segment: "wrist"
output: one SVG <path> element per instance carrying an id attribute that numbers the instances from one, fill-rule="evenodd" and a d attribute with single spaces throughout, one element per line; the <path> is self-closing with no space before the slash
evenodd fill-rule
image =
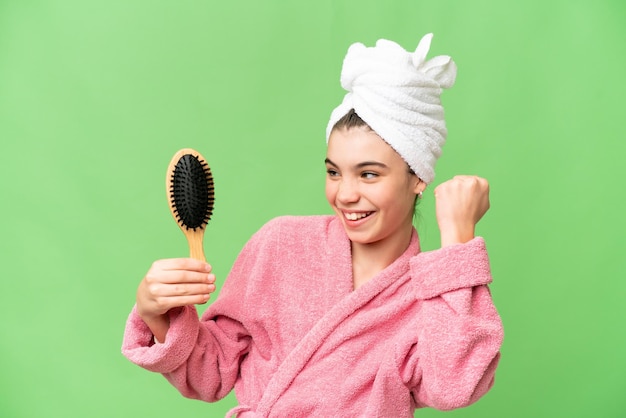
<path id="1" fill-rule="evenodd" d="M 463 244 L 468 242 L 472 240 L 475 236 L 475 229 L 473 225 L 462 228 L 449 228 L 451 229 L 443 228 L 441 230 L 441 247 L 444 247 L 457 244 Z"/>
<path id="2" fill-rule="evenodd" d="M 143 321 L 148 327 L 151 331 L 156 340 L 161 343 L 165 341 L 167 332 L 168 332 L 170 323 L 168 314 L 158 315 L 145 315 L 138 314 Z"/>

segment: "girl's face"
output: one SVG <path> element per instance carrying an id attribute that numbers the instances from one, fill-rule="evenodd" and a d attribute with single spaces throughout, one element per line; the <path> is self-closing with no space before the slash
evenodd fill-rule
<path id="1" fill-rule="evenodd" d="M 409 173 L 407 164 L 396 152 L 373 131 L 366 127 L 334 130 L 330 136 L 327 151 L 326 166 L 327 170 L 326 187 L 326 198 L 340 219 L 351 241 L 357 244 L 391 243 L 396 244 L 410 236 L 416 194 L 423 190 L 425 185 L 417 176 Z"/>

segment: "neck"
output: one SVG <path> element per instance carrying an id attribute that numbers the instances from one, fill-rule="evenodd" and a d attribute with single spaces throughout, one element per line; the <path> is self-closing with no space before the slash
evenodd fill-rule
<path id="1" fill-rule="evenodd" d="M 354 288 L 355 290 L 367 282 L 377 274 L 390 265 L 404 253 L 410 244 L 413 229 L 412 224 L 402 231 L 402 234 L 395 237 L 391 240 L 384 240 L 367 244 L 351 243 L 353 279 Z"/>

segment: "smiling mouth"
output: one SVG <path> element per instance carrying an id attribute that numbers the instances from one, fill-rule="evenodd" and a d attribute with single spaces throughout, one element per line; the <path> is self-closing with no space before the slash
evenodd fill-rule
<path id="1" fill-rule="evenodd" d="M 344 212 L 344 215 L 346 219 L 353 221 L 359 220 L 364 218 L 372 214 L 374 212 L 363 212 L 357 213 L 351 212 L 353 213 Z"/>

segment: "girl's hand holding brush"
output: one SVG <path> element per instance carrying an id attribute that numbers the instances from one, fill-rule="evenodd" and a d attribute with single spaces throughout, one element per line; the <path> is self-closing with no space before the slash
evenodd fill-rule
<path id="1" fill-rule="evenodd" d="M 138 287 L 136 301 L 138 313 L 152 331 L 157 341 L 164 342 L 169 325 L 168 311 L 173 308 L 189 305 L 206 303 L 215 289 L 215 277 L 211 272 L 211 266 L 203 261 L 191 258 L 160 259 L 153 264 Z"/>

